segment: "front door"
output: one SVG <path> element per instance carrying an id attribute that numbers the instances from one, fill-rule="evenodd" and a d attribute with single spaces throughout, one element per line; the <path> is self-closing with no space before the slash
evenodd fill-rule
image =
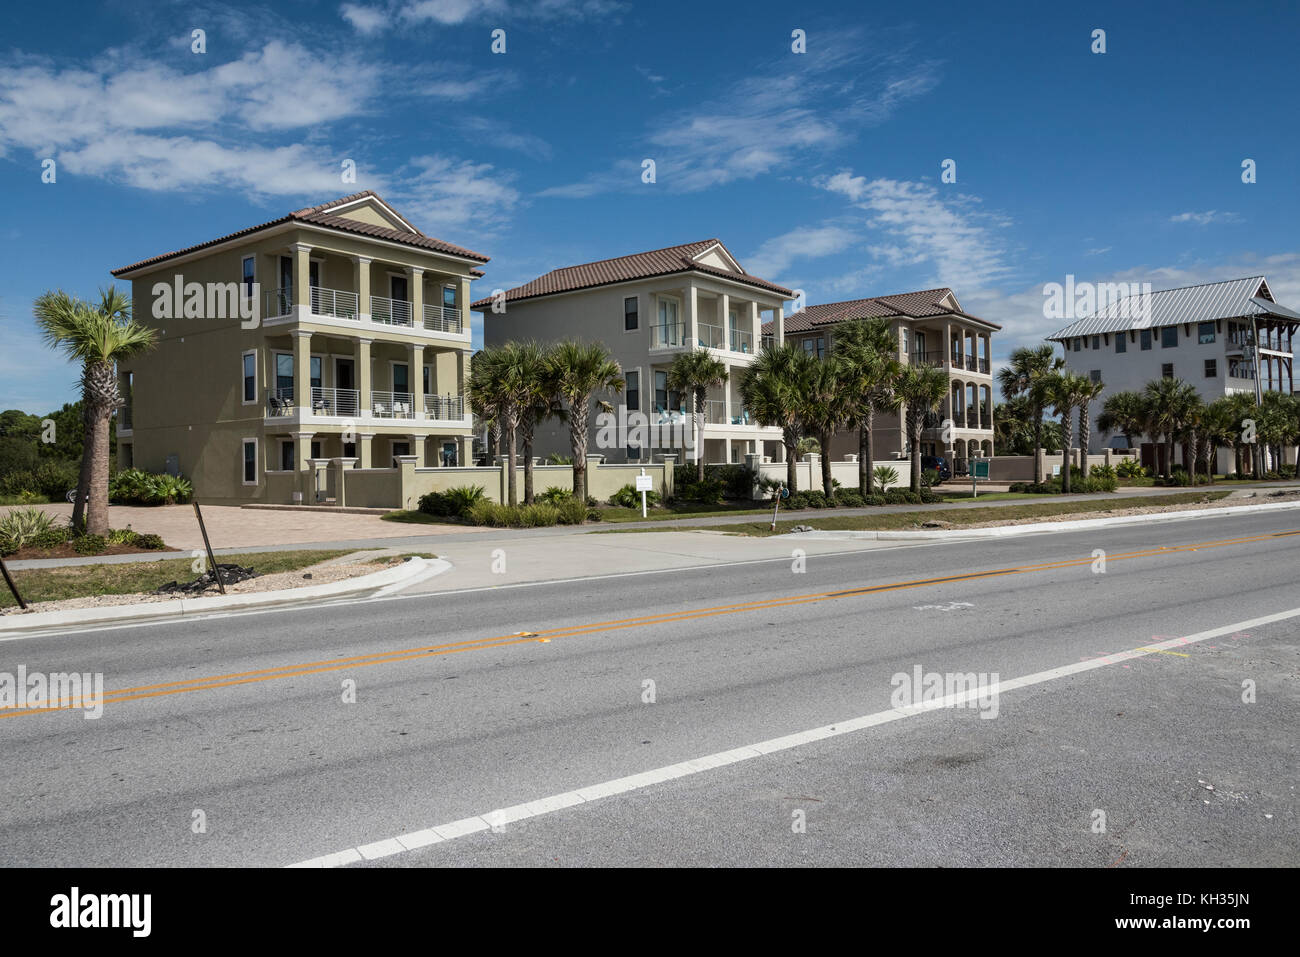
<path id="1" fill-rule="evenodd" d="M 295 467 L 294 456 L 294 442 L 290 440 L 281 441 L 280 447 L 281 457 L 281 469 L 285 471 L 293 471 Z"/>
<path id="2" fill-rule="evenodd" d="M 407 278 L 403 276 L 392 276 L 390 279 L 390 295 L 393 300 L 401 302 L 408 302 L 408 287 Z"/>
<path id="3" fill-rule="evenodd" d="M 354 370 L 354 360 L 350 359 L 336 359 L 335 377 L 337 388 L 350 390 L 355 388 L 353 376 Z"/>

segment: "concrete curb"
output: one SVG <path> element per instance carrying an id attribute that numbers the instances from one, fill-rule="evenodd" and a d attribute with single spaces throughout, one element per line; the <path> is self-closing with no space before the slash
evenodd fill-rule
<path id="1" fill-rule="evenodd" d="M 856 531 L 850 530 L 789 533 L 773 537 L 800 539 L 822 539 L 903 541 L 968 540 L 1009 537 L 1021 535 L 1076 531 L 1120 526 L 1216 517 L 1240 514 L 1300 508 L 1300 502 L 1289 502 L 1160 513 L 1062 522 L 1046 522 L 985 528 L 900 531 Z"/>
<path id="2" fill-rule="evenodd" d="M 453 566 L 446 560 L 411 558 L 398 567 L 332 583 L 250 594 L 178 599 L 134 605 L 116 605 L 92 608 L 0 616 L 0 639 L 45 630 L 60 630 L 81 626 L 177 619 L 216 612 L 298 604 L 323 599 L 332 599 L 375 591 L 391 592 L 448 571 Z"/>

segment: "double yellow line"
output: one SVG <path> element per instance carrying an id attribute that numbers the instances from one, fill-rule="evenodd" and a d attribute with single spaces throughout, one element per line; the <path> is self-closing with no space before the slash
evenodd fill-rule
<path id="1" fill-rule="evenodd" d="M 103 693 L 105 704 L 241 685 L 300 676 L 401 662 L 452 654 L 626 629 L 697 620 L 707 618 L 946 584 L 1093 564 L 1095 558 L 1087 557 L 849 589 L 663 613 L 570 626 L 539 632 L 523 632 L 451 643 L 422 646 L 347 658 L 315 661 L 274 668 L 121 689 Z M 1258 542 L 1300 533 L 1296 530 L 1176 546 L 1165 546 L 1106 556 L 1105 561 L 1112 562 Z M 0 718 L 80 708 L 80 703 L 63 700 L 42 708 L 0 708 Z"/>

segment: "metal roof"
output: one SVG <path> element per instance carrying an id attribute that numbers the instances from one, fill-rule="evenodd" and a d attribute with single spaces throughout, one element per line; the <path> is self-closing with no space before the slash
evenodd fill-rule
<path id="1" fill-rule="evenodd" d="M 1109 303 L 1104 309 L 1071 324 L 1046 338 L 1050 341 L 1061 341 L 1075 337 L 1223 319 L 1267 315 L 1300 320 L 1300 314 L 1274 303 L 1264 277 L 1257 276 L 1159 291 L 1132 296 Z"/>

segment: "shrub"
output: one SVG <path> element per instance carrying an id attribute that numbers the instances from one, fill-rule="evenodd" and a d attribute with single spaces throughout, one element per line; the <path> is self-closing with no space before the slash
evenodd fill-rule
<path id="1" fill-rule="evenodd" d="M 499 504 L 484 499 L 475 503 L 468 512 L 468 518 L 473 524 L 495 527 L 546 527 L 558 524 L 560 519 L 560 509 L 556 506 L 545 504 L 521 505 L 512 506 Z"/>
<path id="2" fill-rule="evenodd" d="M 1089 477 L 1110 478 L 1115 478 L 1117 473 L 1114 465 L 1101 464 L 1092 466 L 1089 469 Z"/>
<path id="3" fill-rule="evenodd" d="M 568 501 L 573 501 L 573 493 L 569 490 L 564 489 L 556 486 L 550 486 L 543 492 L 534 496 L 535 501 L 559 506 Z"/>
<path id="4" fill-rule="evenodd" d="M 887 504 L 923 504 L 924 500 L 921 494 L 915 493 L 908 489 L 890 489 L 883 496 Z"/>
<path id="5" fill-rule="evenodd" d="M 107 541 L 109 545 L 134 545 L 139 537 L 135 532 L 129 529 L 111 529 L 107 537 Z"/>
<path id="6" fill-rule="evenodd" d="M 874 494 L 866 497 L 864 500 L 864 505 L 875 507 L 886 505 L 887 501 L 884 494 Z"/>
<path id="7" fill-rule="evenodd" d="M 589 515 L 589 510 L 584 504 L 571 497 L 554 505 L 557 511 L 559 524 L 570 525 L 579 525 L 584 523 Z"/>
<path id="8" fill-rule="evenodd" d="M 610 497 L 610 505 L 626 508 L 639 508 L 641 503 L 641 493 L 636 490 L 634 484 L 626 484 Z M 649 506 L 656 506 L 660 500 L 660 495 L 652 490 L 646 493 L 646 501 Z"/>
<path id="9" fill-rule="evenodd" d="M 1119 462 L 1115 469 L 1116 473 L 1119 477 L 1126 478 L 1147 477 L 1150 473 L 1134 458 L 1125 458 Z"/>
<path id="10" fill-rule="evenodd" d="M 729 499 L 750 500 L 755 479 L 755 473 L 744 465 L 738 464 L 719 466 L 706 466 L 705 476 L 707 480 L 715 480 L 721 483 L 724 496 Z"/>
<path id="11" fill-rule="evenodd" d="M 165 543 L 161 536 L 153 533 L 137 534 L 133 543 L 136 547 L 153 550 L 160 549 L 165 547 Z"/>
<path id="12" fill-rule="evenodd" d="M 1279 476 L 1284 479 L 1291 479 L 1296 477 L 1296 467 L 1292 465 L 1281 465 L 1278 469 Z"/>
<path id="13" fill-rule="evenodd" d="M 37 508 L 11 509 L 0 518 L 0 554 L 11 554 L 26 546 L 31 545 L 36 537 L 51 530 L 53 526 L 53 520 L 49 515 Z"/>
<path id="14" fill-rule="evenodd" d="M 679 494 L 682 499 L 706 504 L 720 504 L 723 497 L 723 483 L 718 479 L 706 478 L 703 482 L 689 483 L 681 487 Z"/>
<path id="15" fill-rule="evenodd" d="M 418 510 L 424 513 L 440 517 L 466 517 L 477 503 L 485 500 L 485 489 L 480 486 L 461 486 L 452 488 L 445 492 L 430 492 L 420 497 L 417 506 Z"/>
<path id="16" fill-rule="evenodd" d="M 865 503 L 864 497 L 858 490 L 852 489 L 837 489 L 834 496 L 835 504 L 844 507 L 864 507 Z"/>
<path id="17" fill-rule="evenodd" d="M 103 536 L 95 535 L 81 535 L 72 539 L 72 546 L 79 555 L 96 555 L 102 553 L 107 546 L 107 541 Z"/>
<path id="18" fill-rule="evenodd" d="M 923 488 L 929 488 L 940 483 L 940 472 L 936 469 L 923 469 L 921 476 L 921 484 Z"/>
<path id="19" fill-rule="evenodd" d="M 153 506 L 186 503 L 192 495 L 192 484 L 185 478 L 164 473 L 150 473 L 137 469 L 121 470 L 109 479 L 109 500 L 115 504 Z"/>
<path id="20" fill-rule="evenodd" d="M 66 543 L 69 539 L 70 529 L 65 526 L 53 526 L 46 530 L 38 532 L 32 537 L 29 543 L 32 547 L 48 549 L 57 547 Z"/>
<path id="21" fill-rule="evenodd" d="M 824 492 L 819 489 L 811 489 L 794 493 L 787 502 L 787 507 L 802 508 L 824 508 L 829 506 L 833 507 L 833 502 L 829 502 Z M 792 505 L 789 503 L 798 503 Z"/>
<path id="22" fill-rule="evenodd" d="M 1086 493 L 1115 492 L 1118 487 L 1118 479 L 1112 474 L 1094 474 L 1097 470 L 1090 470 L 1089 476 L 1085 479 L 1080 480 L 1077 487 L 1077 491 Z"/>
<path id="23" fill-rule="evenodd" d="M 54 501 L 63 501 L 68 489 L 76 486 L 79 479 L 79 468 L 75 463 L 56 461 L 43 462 L 32 469 L 21 469 L 9 472 L 0 477 L 0 495 L 17 497 L 27 493 L 41 496 Z"/>
<path id="24" fill-rule="evenodd" d="M 874 468 L 872 473 L 876 484 L 882 491 L 886 491 L 892 486 L 897 484 L 899 480 L 899 474 L 896 469 L 888 466 L 881 465 Z"/>

